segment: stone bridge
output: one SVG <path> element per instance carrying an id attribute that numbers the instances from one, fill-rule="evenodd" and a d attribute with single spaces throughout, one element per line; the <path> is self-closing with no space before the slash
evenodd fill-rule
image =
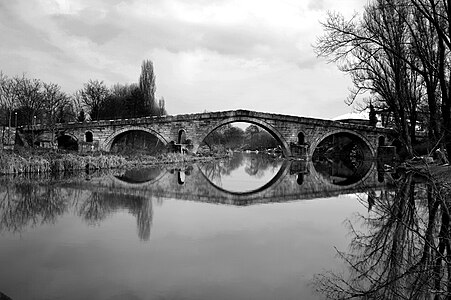
<path id="1" fill-rule="evenodd" d="M 237 122 L 246 122 L 260 126 L 269 132 L 279 143 L 285 156 L 299 156 L 299 151 L 304 156 L 311 157 L 319 143 L 327 137 L 332 135 L 339 134 L 345 135 L 364 145 L 373 158 L 376 154 L 378 146 L 388 143 L 391 139 L 392 130 L 356 124 L 327 120 L 294 116 L 242 110 L 190 114 L 169 116 L 158 116 L 129 119 L 93 121 L 57 124 L 52 135 L 48 127 L 37 125 L 19 128 L 22 132 L 34 135 L 34 141 L 43 141 L 51 135 L 54 141 L 66 136 L 72 139 L 79 145 L 83 145 L 89 149 L 109 151 L 115 141 L 120 135 L 135 131 L 147 132 L 155 136 L 165 145 L 171 143 L 180 145 L 189 144 L 191 151 L 196 152 L 203 140 L 214 130 L 226 124 Z"/>

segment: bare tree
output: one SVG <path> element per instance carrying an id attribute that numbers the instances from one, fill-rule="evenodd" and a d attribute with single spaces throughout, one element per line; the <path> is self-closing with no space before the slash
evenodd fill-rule
<path id="1" fill-rule="evenodd" d="M 323 26 L 325 30 L 325 35 L 319 38 L 316 47 L 317 55 L 329 57 L 331 61 L 338 63 L 339 69 L 349 74 L 355 87 L 352 91 L 348 104 L 352 104 L 360 94 L 369 92 L 373 97 L 372 103 L 378 106 L 386 106 L 394 116 L 394 121 L 409 155 L 413 155 L 412 140 L 415 135 L 416 109 L 418 100 L 418 96 L 421 91 L 420 82 L 417 75 L 410 66 L 409 32 L 405 21 L 409 16 L 410 11 L 404 0 L 391 1 L 387 0 L 377 0 L 365 7 L 365 12 L 361 20 L 357 20 L 356 16 L 350 20 L 346 20 L 339 14 L 331 13 Z"/>
<path id="2" fill-rule="evenodd" d="M 450 62 L 451 40 L 451 3 L 447 0 L 409 0 L 422 17 L 428 21 L 434 29 L 437 37 L 437 47 L 438 59 L 436 65 L 434 66 L 437 70 L 440 89 L 442 125 L 441 129 L 444 137 L 444 144 L 447 150 L 448 158 L 451 158 L 451 77 Z"/>
<path id="3" fill-rule="evenodd" d="M 77 93 L 76 92 L 76 96 L 80 102 L 87 110 L 92 120 L 99 120 L 99 114 L 102 106 L 109 93 L 109 91 L 103 81 L 94 80 L 90 80 L 84 84 L 84 88 Z"/>
<path id="4" fill-rule="evenodd" d="M 65 93 L 61 91 L 61 87 L 59 85 L 52 83 L 43 83 L 44 108 L 45 114 L 46 124 L 50 127 L 52 132 L 51 141 L 52 145 L 54 142 L 55 128 L 59 114 L 67 106 L 70 104 L 70 99 Z"/>
<path id="5" fill-rule="evenodd" d="M 38 115 L 43 107 L 43 94 L 42 90 L 43 84 L 39 79 L 30 79 L 25 77 L 23 74 L 22 77 L 14 77 L 16 95 L 18 99 L 18 103 L 26 121 L 29 124 L 34 124 Z"/>
<path id="6" fill-rule="evenodd" d="M 2 135 L 2 142 L 7 141 L 9 144 L 12 140 L 12 134 L 11 130 L 12 116 L 13 111 L 16 109 L 18 103 L 17 98 L 15 91 L 14 81 L 6 76 L 0 71 L 0 106 L 5 113 L 5 116 L 7 120 L 8 126 L 8 131 L 3 131 L 4 134 L 7 134 L 7 137 Z"/>
<path id="7" fill-rule="evenodd" d="M 13 80 L 9 78 L 4 74 L 0 70 L 0 104 L 7 114 L 8 126 L 11 127 L 11 119 L 13 110 L 17 108 L 18 101 L 17 95 L 15 91 L 15 84 Z"/>

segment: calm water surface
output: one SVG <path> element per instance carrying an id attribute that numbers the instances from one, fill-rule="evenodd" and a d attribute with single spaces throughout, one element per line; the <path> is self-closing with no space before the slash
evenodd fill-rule
<path id="1" fill-rule="evenodd" d="M 330 269 L 339 270 L 344 268 L 343 262 L 336 258 L 336 249 L 347 250 L 350 242 L 349 231 L 346 221 L 355 219 L 357 214 L 366 214 L 365 197 L 355 185 L 346 186 L 334 184 L 330 177 L 324 176 L 311 165 L 300 162 L 293 163 L 254 154 L 237 154 L 231 161 L 212 164 L 194 165 L 181 169 L 163 169 L 151 168 L 102 174 L 78 174 L 56 178 L 3 178 L 0 197 L 0 291 L 12 299 L 321 299 L 311 284 L 314 275 Z M 373 175 L 364 174 L 363 179 L 372 181 Z"/>

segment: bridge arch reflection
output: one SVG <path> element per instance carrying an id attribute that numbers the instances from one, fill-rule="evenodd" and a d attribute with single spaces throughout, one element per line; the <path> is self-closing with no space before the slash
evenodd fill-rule
<path id="1" fill-rule="evenodd" d="M 345 184 L 338 185 L 322 174 L 317 171 L 311 161 L 291 161 L 285 160 L 275 176 L 265 184 L 258 188 L 244 192 L 231 191 L 216 185 L 203 172 L 200 166 L 187 170 L 166 170 L 152 180 L 140 182 L 128 182 L 123 179 L 127 176 L 109 176 L 110 183 L 106 180 L 95 182 L 95 180 L 89 181 L 95 184 L 104 186 L 108 190 L 116 190 L 121 193 L 136 193 L 142 196 L 169 198 L 236 205 L 247 205 L 271 202 L 281 202 L 305 199 L 322 198 L 363 191 L 370 187 L 384 187 L 386 183 L 378 182 L 376 167 L 372 163 L 369 171 L 356 181 L 349 181 Z M 182 185 L 180 179 L 184 180 Z"/>
<path id="2" fill-rule="evenodd" d="M 154 184 L 160 180 L 165 176 L 168 171 L 164 169 L 158 168 L 144 168 L 140 169 L 134 169 L 126 170 L 123 174 L 119 175 L 114 175 L 114 177 L 123 182 L 133 186 L 150 185 Z"/>
<path id="3" fill-rule="evenodd" d="M 278 171 L 269 181 L 265 183 L 261 186 L 247 191 L 239 191 L 241 192 L 229 190 L 217 185 L 206 175 L 202 169 L 202 167 L 198 167 L 201 174 L 204 178 L 210 185 L 212 188 L 216 189 L 222 193 L 226 194 L 230 194 L 232 196 L 236 197 L 253 195 L 257 195 L 263 192 L 267 189 L 275 185 L 289 173 L 291 163 L 285 159 Z"/>

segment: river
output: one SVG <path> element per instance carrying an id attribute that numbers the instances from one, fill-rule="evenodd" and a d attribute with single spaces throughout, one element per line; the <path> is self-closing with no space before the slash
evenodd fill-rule
<path id="1" fill-rule="evenodd" d="M 310 299 L 321 299 L 325 296 L 335 297 L 328 285 L 330 271 L 347 277 L 349 262 L 338 254 L 356 251 L 356 231 L 361 236 L 375 232 L 366 221 L 382 210 L 382 202 L 395 193 L 388 179 L 382 180 L 374 164 L 366 164 L 353 174 L 342 165 L 337 172 L 336 165 L 325 166 L 323 162 L 288 161 L 253 153 L 236 153 L 232 159 L 208 164 L 194 164 L 176 168 L 168 166 L 104 172 L 32 176 L 2 177 L 0 192 L 0 292 L 11 299 Z"/>

